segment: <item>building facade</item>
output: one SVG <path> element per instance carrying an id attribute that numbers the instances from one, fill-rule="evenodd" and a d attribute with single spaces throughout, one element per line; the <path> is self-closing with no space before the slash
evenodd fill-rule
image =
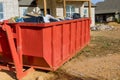
<path id="1" fill-rule="evenodd" d="M 21 17 L 25 15 L 27 13 L 42 13 L 40 14 L 44 15 L 44 0 L 0 0 L 0 19 L 7 19 L 15 16 L 19 16 Z M 72 17 L 70 16 L 74 13 L 80 13 L 81 17 L 88 17 L 88 4 L 86 5 L 85 6 L 84 2 L 79 0 L 80 1 L 72 1 L 66 0 L 66 17 Z M 64 12 L 63 7 L 63 0 L 47 0 L 46 6 L 47 10 L 47 13 L 53 16 L 58 17 L 64 17 L 63 10 Z M 94 21 L 95 23 L 94 14 L 94 8 L 96 7 L 92 7 L 91 12 L 92 24 L 90 25 L 94 25 L 95 24 Z"/>
<path id="2" fill-rule="evenodd" d="M 18 0 L 0 0 L 0 20 L 5 19 L 7 19 L 15 16 L 19 16 L 19 12 L 18 11 L 19 7 L 18 4 Z"/>
<path id="3" fill-rule="evenodd" d="M 115 1 L 111 0 L 105 0 L 105 1 L 97 3 L 96 6 L 95 10 L 96 8 L 96 14 L 95 12 L 96 18 L 96 22 L 104 22 L 115 21 L 120 22 L 120 4 L 119 6 L 120 0 L 113 0 Z"/>

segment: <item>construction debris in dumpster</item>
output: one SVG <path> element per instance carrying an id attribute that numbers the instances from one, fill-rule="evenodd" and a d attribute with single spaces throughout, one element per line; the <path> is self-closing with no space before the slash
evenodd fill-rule
<path id="1" fill-rule="evenodd" d="M 81 18 L 81 17 L 79 13 L 75 13 L 70 16 L 72 17 L 59 18 L 61 17 L 56 18 L 48 14 L 45 16 L 43 16 L 36 14 L 27 13 L 25 16 L 21 17 L 13 17 L 9 19 L 9 21 L 10 23 L 15 22 L 27 22 L 40 23 L 45 23 L 54 22 L 66 20 L 78 19 Z"/>

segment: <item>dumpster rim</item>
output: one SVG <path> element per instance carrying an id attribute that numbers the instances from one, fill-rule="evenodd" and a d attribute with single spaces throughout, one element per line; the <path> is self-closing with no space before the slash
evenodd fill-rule
<path id="1" fill-rule="evenodd" d="M 39 27 L 43 28 L 46 27 L 50 27 L 63 24 L 71 23 L 72 22 L 73 23 L 77 21 L 83 21 L 88 19 L 89 20 L 91 19 L 89 18 L 79 18 L 81 19 L 68 20 L 60 21 L 56 22 L 44 23 L 38 23 L 26 22 L 12 23 L 7 23 L 5 24 L 12 25 L 17 25 L 21 26 L 30 27 Z M 28 26 L 26 26 L 26 25 L 27 25 Z"/>

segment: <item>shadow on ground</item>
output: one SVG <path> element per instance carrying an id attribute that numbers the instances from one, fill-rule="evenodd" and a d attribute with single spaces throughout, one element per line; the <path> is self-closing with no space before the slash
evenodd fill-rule
<path id="1" fill-rule="evenodd" d="M 0 72 L 3 72 L 7 74 L 13 79 L 17 79 L 15 73 L 14 72 L 2 69 L 1 71 L 0 69 Z"/>
<path id="2" fill-rule="evenodd" d="M 51 80 L 99 80 L 94 78 L 88 77 L 81 77 L 83 76 L 78 77 L 73 75 L 69 75 L 71 74 L 64 72 L 66 71 L 60 70 L 56 70 L 58 71 L 54 72 L 55 76 L 55 78 Z"/>

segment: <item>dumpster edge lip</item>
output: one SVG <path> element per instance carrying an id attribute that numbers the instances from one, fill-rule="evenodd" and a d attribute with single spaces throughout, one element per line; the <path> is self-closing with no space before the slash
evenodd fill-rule
<path id="1" fill-rule="evenodd" d="M 23 22 L 17 23 L 19 22 L 15 23 L 7 23 L 5 24 L 12 25 L 17 25 L 22 26 L 29 27 L 33 26 L 31 27 L 42 27 L 40 28 L 45 27 L 49 27 L 63 24 L 72 23 L 77 22 L 75 21 L 79 22 L 77 21 L 83 21 L 88 19 L 89 20 L 91 19 L 89 18 L 79 18 L 81 19 L 68 20 L 60 21 L 56 22 L 44 23 L 35 23 L 27 22 Z"/>

